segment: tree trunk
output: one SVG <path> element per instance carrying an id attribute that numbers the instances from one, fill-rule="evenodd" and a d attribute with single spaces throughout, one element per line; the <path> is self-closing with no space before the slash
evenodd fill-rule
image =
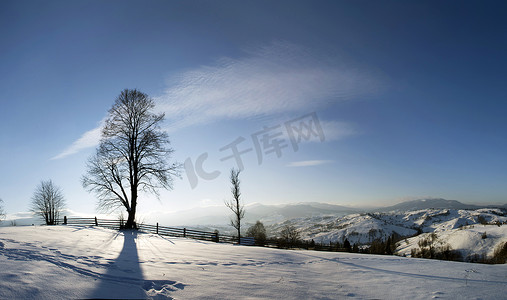
<path id="1" fill-rule="evenodd" d="M 137 229 L 137 227 L 135 223 L 136 205 L 137 203 L 137 191 L 135 190 L 133 190 L 131 194 L 132 195 L 130 211 L 128 211 L 128 217 L 127 221 L 125 225 L 125 229 Z"/>
<path id="2" fill-rule="evenodd" d="M 135 218 L 135 210 L 133 209 L 129 212 L 127 221 L 125 225 L 125 229 L 136 229 Z"/>

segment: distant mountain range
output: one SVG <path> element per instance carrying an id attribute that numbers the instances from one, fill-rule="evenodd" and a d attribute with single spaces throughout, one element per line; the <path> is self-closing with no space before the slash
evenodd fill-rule
<path id="1" fill-rule="evenodd" d="M 479 205 L 465 204 L 455 200 L 448 200 L 440 198 L 430 198 L 428 199 L 421 199 L 402 202 L 395 205 L 385 207 L 368 209 L 366 208 L 357 208 L 345 206 L 314 202 L 308 202 L 280 205 L 272 205 L 254 204 L 246 208 L 246 221 L 253 222 L 256 220 L 263 220 L 269 223 L 298 218 L 318 216 L 332 216 L 339 217 L 356 213 L 378 212 L 401 211 L 401 212 L 428 209 L 455 209 L 472 210 L 482 208 L 502 208 L 507 209 L 507 203 L 502 205 Z"/>
<path id="2" fill-rule="evenodd" d="M 244 224 L 249 224 L 254 223 L 258 220 L 262 221 L 265 225 L 270 225 L 293 219 L 323 216 L 342 217 L 346 215 L 357 213 L 398 211 L 408 211 L 426 209 L 465 209 L 494 208 L 494 207 L 507 209 L 507 204 L 499 205 L 478 205 L 464 204 L 456 200 L 436 199 L 421 199 L 404 202 L 391 206 L 372 209 L 358 208 L 332 204 L 313 202 L 309 202 L 275 205 L 269 205 L 257 203 L 246 205 Z M 230 210 L 224 205 L 217 206 L 199 207 L 187 210 L 174 212 L 153 212 L 144 216 L 140 216 L 140 221 L 147 223 L 158 223 L 168 226 L 192 226 L 223 227 L 228 225 L 231 214 Z M 12 219 L 16 221 L 17 225 L 27 225 L 40 223 L 39 219 L 35 218 L 29 213 L 14 214 L 10 219 L 3 222 L 0 225 L 5 226 L 9 226 Z M 76 212 L 69 215 L 78 216 Z"/>
<path id="3" fill-rule="evenodd" d="M 499 205 L 479 205 L 465 204 L 460 202 L 456 200 L 448 200 L 440 198 L 432 198 L 428 199 L 421 199 L 409 201 L 402 202 L 398 204 L 391 206 L 386 207 L 376 210 L 379 211 L 406 211 L 424 209 L 468 209 L 491 208 L 507 208 L 507 204 Z"/>
<path id="4" fill-rule="evenodd" d="M 245 216 L 244 223 L 255 223 L 258 219 L 267 224 L 272 224 L 290 219 L 323 215 L 343 216 L 351 213 L 355 213 L 362 210 L 344 206 L 313 202 L 301 203 L 278 205 L 268 205 L 256 203 L 245 206 Z M 229 224 L 229 220 L 232 213 L 225 205 L 217 206 L 199 207 L 182 211 L 167 213 L 153 212 L 145 217 L 145 222 L 158 222 L 165 225 L 172 226 L 211 225 L 216 225 L 221 226 Z"/>
<path id="5" fill-rule="evenodd" d="M 288 220 L 302 218 L 308 218 L 321 216 L 342 217 L 346 215 L 357 213 L 401 211 L 409 211 L 425 209 L 467 209 L 490 208 L 503 208 L 507 209 L 507 204 L 497 205 L 477 205 L 465 204 L 455 200 L 437 199 L 432 198 L 407 201 L 392 206 L 377 208 L 358 208 L 332 204 L 313 202 L 308 202 L 274 205 L 269 205 L 256 203 L 245 206 L 245 215 L 244 224 L 251 224 L 259 220 L 268 225 L 279 223 Z M 187 210 L 169 213 L 162 213 L 156 212 L 146 216 L 145 221 L 149 223 L 158 222 L 165 225 L 172 226 L 189 226 L 196 225 L 210 227 L 214 226 L 220 228 L 225 228 L 229 223 L 229 217 L 232 215 L 230 211 L 225 205 L 218 206 L 200 207 Z"/>
<path id="6" fill-rule="evenodd" d="M 254 219 L 268 219 L 276 216 L 279 219 L 290 219 L 308 216 L 325 215 L 344 215 L 361 211 L 355 208 L 337 205 L 314 202 L 306 202 L 304 203 L 300 203 L 281 205 L 269 205 L 257 204 L 249 206 L 246 211 L 247 217 Z"/>

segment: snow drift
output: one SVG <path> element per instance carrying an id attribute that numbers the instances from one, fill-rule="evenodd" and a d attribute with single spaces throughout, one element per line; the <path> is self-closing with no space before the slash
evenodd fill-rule
<path id="1" fill-rule="evenodd" d="M 293 299 L 338 299 L 350 297 L 392 299 L 465 298 L 500 299 L 507 293 L 507 265 L 484 265 L 384 256 L 261 248 L 166 237 L 129 231 L 115 231 L 101 228 L 66 226 L 19 226 L 0 228 L 0 299 L 130 298 L 221 299 L 270 299 L 274 298 Z"/>

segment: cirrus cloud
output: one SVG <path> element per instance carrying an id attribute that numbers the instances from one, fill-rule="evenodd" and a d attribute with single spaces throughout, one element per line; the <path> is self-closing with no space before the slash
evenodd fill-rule
<path id="1" fill-rule="evenodd" d="M 306 167 L 315 166 L 332 163 L 335 161 L 329 160 L 307 160 L 305 161 L 298 161 L 287 164 L 287 167 Z"/>
<path id="2" fill-rule="evenodd" d="M 325 106 L 332 102 L 347 100 L 370 94 L 382 89 L 383 84 L 379 76 L 368 70 L 362 69 L 332 58 L 313 55 L 311 51 L 287 42 L 276 42 L 268 46 L 246 50 L 247 56 L 240 58 L 221 58 L 213 65 L 200 67 L 186 72 L 170 80 L 170 85 L 161 96 L 156 98 L 158 108 L 170 119 L 173 130 L 193 125 L 209 123 L 225 119 L 239 119 L 283 113 L 312 111 Z"/>
<path id="3" fill-rule="evenodd" d="M 63 158 L 76 153 L 84 149 L 90 148 L 94 147 L 98 145 L 101 137 L 102 128 L 105 121 L 105 119 L 100 121 L 98 126 L 86 132 L 79 138 L 57 155 L 50 159 L 53 160 L 61 159 Z"/>
<path id="4" fill-rule="evenodd" d="M 181 73 L 168 81 L 167 88 L 158 96 L 154 97 L 157 111 L 165 113 L 171 124 L 166 130 L 173 131 L 190 126 L 199 125 L 225 120 L 231 120 L 288 113 L 313 111 L 325 107 L 334 102 L 353 99 L 377 92 L 383 88 L 384 84 L 383 78 L 373 71 L 359 67 L 334 57 L 314 54 L 311 50 L 283 41 L 278 41 L 265 46 L 245 50 L 244 55 L 238 58 L 222 57 L 212 64 L 198 67 Z M 52 159 L 60 159 L 90 147 L 95 147 L 99 143 L 102 124 L 88 131 Z M 355 133 L 351 126 L 335 121 L 327 121 L 325 125 L 326 137 L 337 139 Z"/>

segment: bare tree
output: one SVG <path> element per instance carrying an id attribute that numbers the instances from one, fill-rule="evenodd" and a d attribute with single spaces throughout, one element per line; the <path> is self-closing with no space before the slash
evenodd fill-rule
<path id="1" fill-rule="evenodd" d="M 46 225 L 56 225 L 58 221 L 60 216 L 60 212 L 65 208 L 65 201 L 62 190 L 59 187 L 55 186 L 51 180 L 43 181 L 37 186 L 35 191 L 32 197 L 31 210 L 32 212 L 41 217 L 45 221 Z"/>
<path id="2" fill-rule="evenodd" d="M 238 236 L 238 244 L 240 243 L 241 231 L 241 221 L 244 217 L 245 212 L 244 210 L 244 206 L 241 204 L 240 199 L 241 194 L 240 189 L 240 184 L 239 175 L 241 171 L 233 168 L 230 174 L 230 180 L 232 185 L 231 190 L 233 197 L 230 201 L 225 201 L 225 205 L 235 214 L 231 219 L 231 225 L 237 230 Z"/>
<path id="3" fill-rule="evenodd" d="M 139 193 L 141 191 L 152 193 L 158 196 L 158 188 L 172 189 L 173 176 L 179 176 L 180 163 L 169 163 L 170 157 L 174 150 L 170 147 L 170 143 L 167 133 L 161 130 L 160 126 L 164 119 L 164 114 L 157 114 L 153 113 L 155 102 L 145 94 L 137 90 L 125 89 L 120 93 L 111 109 L 102 131 L 102 138 L 94 156 L 89 159 L 87 167 L 87 173 L 82 179 L 82 184 L 88 191 L 97 193 L 99 199 L 98 206 L 99 210 L 109 212 L 124 207 L 128 215 L 125 228 L 136 228 L 135 219 Z"/>
<path id="4" fill-rule="evenodd" d="M 285 224 L 287 225 L 284 225 L 280 233 L 281 239 L 285 241 L 290 247 L 294 246 L 299 242 L 300 238 L 300 232 L 294 226 L 290 224 Z"/>

